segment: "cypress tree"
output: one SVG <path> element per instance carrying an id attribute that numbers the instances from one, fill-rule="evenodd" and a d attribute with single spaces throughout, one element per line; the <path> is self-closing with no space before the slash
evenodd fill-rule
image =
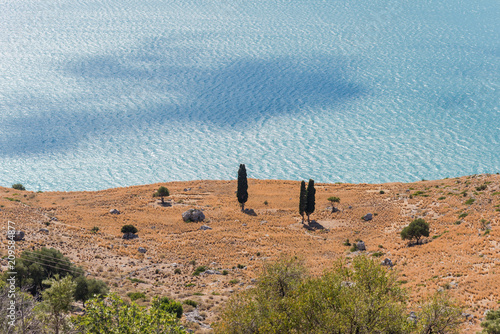
<path id="1" fill-rule="evenodd" d="M 302 217 L 302 223 L 304 223 L 304 217 L 307 201 L 307 193 L 306 188 L 305 181 L 302 181 L 301 184 L 299 202 L 299 212 Z"/>
<path id="2" fill-rule="evenodd" d="M 244 211 L 244 205 L 248 199 L 248 194 L 247 190 L 248 190 L 247 176 L 246 169 L 244 164 L 240 164 L 240 166 L 238 172 L 238 183 L 237 194 L 238 202 L 240 203 L 242 211 Z"/>
<path id="3" fill-rule="evenodd" d="M 315 195 L 314 180 L 310 179 L 308 184 L 307 191 L 307 198 L 305 212 L 308 218 L 308 224 L 310 221 L 310 214 L 312 214 L 315 210 Z"/>

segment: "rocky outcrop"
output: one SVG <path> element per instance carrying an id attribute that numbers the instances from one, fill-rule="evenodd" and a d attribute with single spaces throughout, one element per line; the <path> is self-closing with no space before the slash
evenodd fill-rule
<path id="1" fill-rule="evenodd" d="M 369 221 L 373 219 L 373 217 L 372 213 L 368 213 L 362 218 L 366 221 Z"/>
<path id="2" fill-rule="evenodd" d="M 361 251 L 365 251 L 366 250 L 365 243 L 363 241 L 359 241 L 359 243 L 358 241 L 356 245 L 357 249 L 357 250 Z"/>
<path id="3" fill-rule="evenodd" d="M 182 219 L 186 222 L 199 222 L 204 220 L 205 219 L 205 215 L 204 214 L 201 210 L 195 209 L 190 209 L 182 214 Z"/>
<path id="4" fill-rule="evenodd" d="M 12 233 L 9 233 L 8 231 L 6 238 L 7 236 L 7 239 L 15 241 L 20 241 L 24 239 L 25 233 L 22 231 L 16 231 Z"/>

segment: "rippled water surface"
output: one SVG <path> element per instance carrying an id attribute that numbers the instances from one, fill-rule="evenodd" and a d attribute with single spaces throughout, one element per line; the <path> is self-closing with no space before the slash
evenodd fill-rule
<path id="1" fill-rule="evenodd" d="M 410 181 L 500 171 L 500 1 L 437 0 L 433 1 L 406 1 L 350 0 L 342 1 L 282 0 L 272 1 L 132 0 L 3 0 L 0 13 L 0 185 L 8 186 L 19 181 L 32 190 L 87 190 L 175 180 L 208 179 L 235 179 L 239 162 L 246 164 L 250 178 L 314 179 L 318 182 L 367 182 Z"/>

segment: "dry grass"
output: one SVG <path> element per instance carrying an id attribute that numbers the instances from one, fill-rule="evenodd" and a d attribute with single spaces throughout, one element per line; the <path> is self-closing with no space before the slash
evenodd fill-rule
<path id="1" fill-rule="evenodd" d="M 245 289 L 258 274 L 263 262 L 276 259 L 281 253 L 303 257 L 312 274 L 319 274 L 339 258 L 356 256 L 343 244 L 346 239 L 365 241 L 368 254 L 383 252 L 381 259 L 389 256 L 410 290 L 412 299 L 420 298 L 440 288 L 449 288 L 452 295 L 461 300 L 476 317 L 482 318 L 485 310 L 497 308 L 500 294 L 500 249 L 499 212 L 495 211 L 500 203 L 500 177 L 496 175 L 478 175 L 451 179 L 419 182 L 407 184 L 393 183 L 379 185 L 357 184 L 317 184 L 316 212 L 311 216 L 326 229 L 309 231 L 303 228 L 297 213 L 300 182 L 289 181 L 249 180 L 249 200 L 245 206 L 256 211 L 256 218 L 241 213 L 235 195 L 236 181 L 198 181 L 165 183 L 172 195 L 168 199 L 175 205 L 163 208 L 152 195 L 161 184 L 112 189 L 95 192 L 52 192 L 42 193 L 22 192 L 0 187 L 0 217 L 3 229 L 9 220 L 26 233 L 26 240 L 18 243 L 19 251 L 33 247 L 55 247 L 95 276 L 109 282 L 112 289 L 123 295 L 131 291 L 142 291 L 150 298 L 156 295 L 167 295 L 179 299 L 190 299 L 198 301 L 208 324 L 216 320 L 221 306 L 234 291 Z M 410 247 L 398 236 L 401 229 L 414 219 L 422 217 L 431 224 L 431 234 L 426 244 Z M 202 209 L 212 230 L 200 231 L 201 224 L 183 222 L 180 214 L 190 208 Z M 120 228 L 126 224 L 134 224 L 139 230 L 139 239 L 125 241 L 121 237 Z M 228 275 L 191 275 L 198 265 L 220 270 L 228 270 Z M 327 199 L 330 195 L 340 197 L 339 212 L 331 213 Z M 479 328 L 477 320 L 464 327 L 464 332 L 473 332 Z M 360 218 L 367 213 L 374 213 L 374 220 L 366 222 Z M 6 241 L 1 237 L 0 255 L 5 255 Z M 114 207 L 122 213 L 115 215 L 108 213 Z M 147 254 L 139 254 L 138 247 L 147 248 Z M 49 235 L 37 232 L 41 228 L 49 229 Z M 96 234 L 89 232 L 95 225 L 100 229 Z M 146 283 L 133 282 L 126 277 L 135 278 Z M 488 187 L 481 191 L 475 190 L 483 184 Z M 476 200 L 471 204 L 465 204 L 470 197 Z M 491 230 L 485 235 L 486 221 Z M 202 296 L 193 296 L 193 292 L 202 292 Z M 237 268 L 238 264 L 245 265 L 246 269 Z M 176 274 L 174 269 L 180 269 L 182 274 Z M 230 284 L 236 278 L 240 283 Z"/>

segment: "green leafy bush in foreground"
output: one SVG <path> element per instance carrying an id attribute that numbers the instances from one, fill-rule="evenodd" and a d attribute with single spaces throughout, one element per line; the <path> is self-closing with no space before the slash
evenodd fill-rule
<path id="1" fill-rule="evenodd" d="M 162 306 L 162 302 L 155 299 L 152 306 L 149 308 L 142 307 L 133 302 L 130 304 L 125 303 L 121 298 L 114 294 L 103 300 L 99 300 L 95 299 L 88 302 L 85 315 L 73 318 L 77 328 L 81 333 L 92 334 L 118 334 L 129 333 L 154 334 L 159 333 L 180 334 L 186 332 L 180 325 L 175 315 L 166 310 Z"/>
<path id="2" fill-rule="evenodd" d="M 376 333 L 437 333 L 431 329 L 438 325 L 442 333 L 456 333 L 461 320 L 461 309 L 444 294 L 438 294 L 435 298 L 423 303 L 417 315 L 418 321 L 408 320 L 407 297 L 406 290 L 398 283 L 396 272 L 386 270 L 377 262 L 365 256 L 357 256 L 350 265 L 342 261 L 337 262 L 334 267 L 319 277 L 309 277 L 299 260 L 283 259 L 274 264 L 266 265 L 258 281 L 256 288 L 244 291 L 232 297 L 228 302 L 221 316 L 221 320 L 215 326 L 216 333 L 334 333 L 342 334 L 355 333 L 361 334 Z M 423 330 L 431 328 L 430 332 Z"/>

